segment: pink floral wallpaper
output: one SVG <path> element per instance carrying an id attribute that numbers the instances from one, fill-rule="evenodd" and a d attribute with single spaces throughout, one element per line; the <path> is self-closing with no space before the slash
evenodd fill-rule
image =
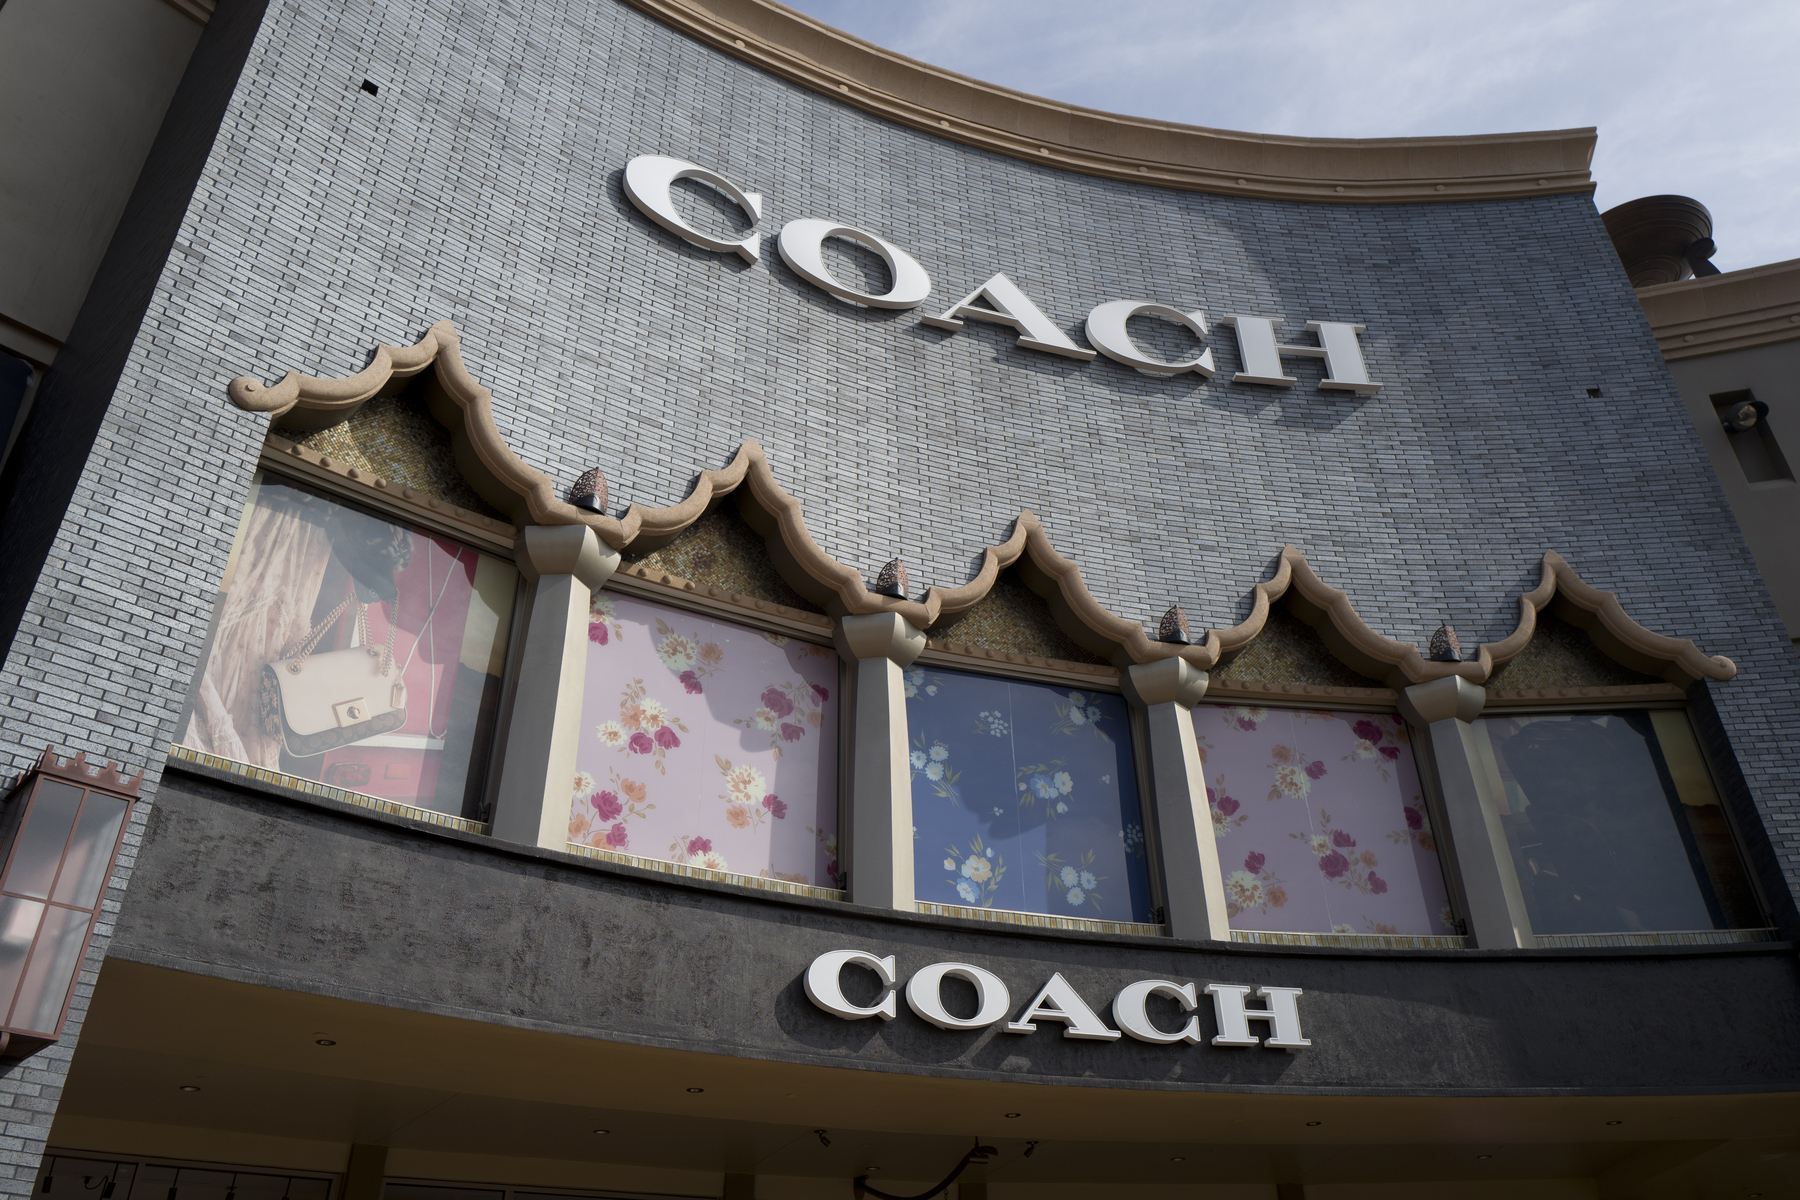
<path id="1" fill-rule="evenodd" d="M 570 812 L 569 841 L 695 866 L 825 887 L 837 887 L 837 656 L 832 649 L 630 597 L 597 591 L 592 604 L 580 750 Z"/>
<path id="2" fill-rule="evenodd" d="M 1233 929 L 1268 932 L 1433 935 L 1455 934 L 1442 871 L 1404 722 L 1394 715 L 1199 704 L 1193 711 Z"/>

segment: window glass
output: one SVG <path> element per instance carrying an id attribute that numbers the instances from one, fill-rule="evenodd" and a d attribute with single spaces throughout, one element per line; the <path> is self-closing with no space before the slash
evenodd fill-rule
<path id="1" fill-rule="evenodd" d="M 837 720 L 838 658 L 833 649 L 627 596 L 598 592 L 592 602 L 582 724 L 569 826 L 569 841 L 686 864 L 825 887 L 837 886 Z"/>
<path id="2" fill-rule="evenodd" d="M 1249 931 L 1358 934 L 1449 935 L 1457 931 L 1405 724 L 1395 715 L 1200 704 L 1193 711 L 1233 928 Z"/>
<path id="3" fill-rule="evenodd" d="M 1476 722 L 1478 751 L 1497 789 L 1501 820 L 1535 934 L 1670 932 L 1759 926 L 1761 916 L 1704 761 L 1684 712 L 1634 712 L 1487 717 Z"/>
<path id="4" fill-rule="evenodd" d="M 256 488 L 239 529 L 209 656 L 181 742 L 195 750 L 403 803 L 466 817 L 478 814 L 517 582 L 514 565 L 448 538 L 368 513 L 296 483 L 265 477 Z"/>
<path id="5" fill-rule="evenodd" d="M 913 803 L 915 896 L 922 901 L 1080 918 L 1149 923 L 1153 918 L 1142 818 L 1126 703 L 1116 695 L 915 666 L 905 671 Z"/>

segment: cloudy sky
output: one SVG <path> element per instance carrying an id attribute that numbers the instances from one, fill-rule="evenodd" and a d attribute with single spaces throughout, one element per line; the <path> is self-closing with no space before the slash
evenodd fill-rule
<path id="1" fill-rule="evenodd" d="M 1600 210 L 1647 194 L 1675 193 L 1696 197 L 1713 212 L 1718 267 L 1729 270 L 1800 257 L 1800 0 L 1631 0 L 1508 0 L 1337 0 L 1267 0 L 1250 6 L 1236 0 L 784 0 L 821 21 L 908 56 L 1018 90 L 1103 110 L 1221 128 L 1307 136 L 1352 137 L 1472 134 L 1598 126 L 1599 140 L 1593 167 Z"/>

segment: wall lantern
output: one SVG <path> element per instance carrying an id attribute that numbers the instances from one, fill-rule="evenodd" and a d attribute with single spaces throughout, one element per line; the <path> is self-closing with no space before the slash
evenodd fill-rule
<path id="1" fill-rule="evenodd" d="M 123 779 L 118 763 L 90 773 L 83 753 L 62 764 L 50 746 L 7 797 L 0 824 L 0 988 L 0 1057 L 17 1059 L 36 1052 L 59 1037 L 99 909 L 144 775 Z"/>

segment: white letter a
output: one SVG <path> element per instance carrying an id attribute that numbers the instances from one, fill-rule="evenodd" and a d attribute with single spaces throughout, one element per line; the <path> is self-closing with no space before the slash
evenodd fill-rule
<path id="1" fill-rule="evenodd" d="M 954 330 L 962 330 L 966 318 L 1007 326 L 1020 332 L 1017 345 L 1084 361 L 1094 359 L 1097 352 L 1079 347 L 1057 328 L 1035 303 L 1004 274 L 997 274 L 938 317 L 922 317 L 923 323 L 933 327 Z"/>
<path id="2" fill-rule="evenodd" d="M 1085 1002 L 1079 993 L 1057 972 L 1049 980 L 1018 1019 L 1004 1027 L 1007 1033 L 1035 1033 L 1034 1020 L 1060 1021 L 1067 1026 L 1064 1036 L 1068 1038 L 1094 1040 L 1115 1040 L 1121 1037 L 1120 1033 L 1108 1027 Z"/>

